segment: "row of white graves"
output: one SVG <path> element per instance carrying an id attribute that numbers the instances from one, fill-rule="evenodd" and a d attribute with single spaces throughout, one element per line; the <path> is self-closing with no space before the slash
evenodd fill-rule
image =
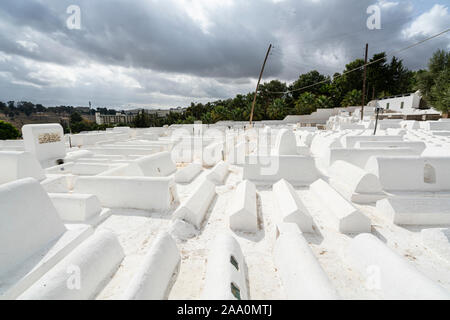
<path id="1" fill-rule="evenodd" d="M 269 292 L 278 288 L 262 288 L 252 283 L 263 276 L 277 281 L 261 281 L 269 286 L 279 283 L 284 299 L 344 299 L 350 291 L 364 291 L 372 298 L 450 299 L 449 291 L 386 243 L 379 230 L 380 224 L 395 233 L 386 237 L 411 235 L 415 240 L 411 227 L 419 228 L 420 244 L 430 250 L 439 268 L 450 260 L 450 155 L 447 154 L 449 121 L 421 123 L 382 120 L 376 136 L 370 119 L 362 121 L 345 114 L 329 118 L 328 131 L 291 125 L 264 126 L 244 129 L 230 125 L 178 125 L 165 128 L 133 129 L 124 127 L 103 131 L 64 136 L 60 124 L 23 126 L 23 141 L 0 143 L 0 299 L 97 299 L 110 284 L 124 279 L 114 297 L 118 299 L 165 299 L 190 280 L 182 279 L 198 272 L 203 273 L 199 292 L 194 298 L 204 299 L 253 299 L 261 290 Z M 380 285 L 373 296 L 366 292 L 365 285 L 336 280 L 335 265 L 356 273 L 355 278 L 364 278 L 368 268 L 377 267 Z M 148 231 L 144 218 L 155 214 L 160 220 L 152 231 L 151 244 L 140 252 L 138 263 L 131 266 L 129 261 L 137 258 L 135 252 L 130 250 L 133 238 L 143 238 Z M 258 272 L 268 263 L 274 266 L 269 273 Z M 328 250 L 336 252 L 328 261 L 322 256 Z M 255 247 L 262 259 L 254 259 Z M 134 275 L 130 278 L 123 277 L 123 272 Z M 199 268 L 199 260 L 206 266 Z"/>

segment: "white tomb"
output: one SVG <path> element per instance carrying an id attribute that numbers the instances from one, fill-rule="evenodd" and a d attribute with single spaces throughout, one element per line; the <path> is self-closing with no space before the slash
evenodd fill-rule
<path id="1" fill-rule="evenodd" d="M 201 297 L 206 300 L 246 300 L 249 298 L 247 284 L 247 268 L 243 254 L 239 244 L 234 237 L 228 234 L 221 234 L 216 237 L 211 246 L 208 257 L 204 289 Z"/>
<path id="2" fill-rule="evenodd" d="M 0 151 L 0 184 L 25 178 L 30 177 L 40 181 L 44 180 L 46 178 L 45 173 L 36 158 L 32 154 L 28 152 L 16 151 Z"/>
<path id="3" fill-rule="evenodd" d="M 41 164 L 44 167 L 48 167 L 57 164 L 56 160 L 65 158 L 66 154 L 64 139 L 64 134 L 62 126 L 59 124 L 29 124 L 22 127 L 23 140 L 24 139 L 25 150 L 33 154 Z"/>
<path id="4" fill-rule="evenodd" d="M 300 198 L 293 187 L 286 180 L 282 179 L 273 185 L 273 191 L 276 202 L 278 206 L 278 213 L 280 220 L 285 223 L 295 223 L 299 227 L 302 232 L 313 232 L 313 220 L 311 216 Z"/>
<path id="5" fill-rule="evenodd" d="M 258 220 L 256 200 L 256 188 L 254 184 L 247 180 L 243 180 L 237 187 L 234 192 L 228 209 L 229 215 L 230 229 L 251 232 L 256 232 L 258 229 Z"/>

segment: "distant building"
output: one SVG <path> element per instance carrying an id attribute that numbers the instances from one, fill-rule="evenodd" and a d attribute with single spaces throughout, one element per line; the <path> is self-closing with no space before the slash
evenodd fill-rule
<path id="1" fill-rule="evenodd" d="M 114 114 L 116 115 L 104 115 L 97 112 L 95 114 L 95 120 L 97 124 L 116 124 L 120 123 L 124 124 L 128 124 L 132 123 L 135 118 L 142 110 L 146 113 L 150 115 L 156 115 L 159 117 L 163 117 L 167 116 L 170 112 L 177 113 L 182 113 L 186 111 L 186 108 L 177 107 L 179 108 L 164 109 L 139 109 L 127 110 L 125 114 L 119 113 Z"/>
<path id="2" fill-rule="evenodd" d="M 186 111 L 186 108 L 185 108 L 177 107 L 179 108 L 161 109 L 135 109 L 127 111 L 129 113 L 133 114 L 137 114 L 143 110 L 148 114 L 152 115 L 156 115 L 159 117 L 163 117 L 167 116 L 170 112 L 175 113 L 182 113 Z"/>
<path id="3" fill-rule="evenodd" d="M 376 106 L 376 104 L 385 110 L 393 111 L 398 113 L 409 114 L 415 113 L 421 109 L 430 109 L 426 105 L 419 91 L 418 92 L 386 97 L 377 100 L 373 100 L 369 102 L 368 106 Z"/>
<path id="4" fill-rule="evenodd" d="M 95 120 L 98 125 L 105 124 L 111 125 L 114 124 L 131 124 L 135 118 L 137 116 L 132 114 L 127 114 L 117 113 L 114 115 L 103 115 L 96 111 L 95 116 Z"/>

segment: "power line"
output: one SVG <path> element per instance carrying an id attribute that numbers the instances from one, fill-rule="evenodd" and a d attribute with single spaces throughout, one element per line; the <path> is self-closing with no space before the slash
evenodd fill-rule
<path id="1" fill-rule="evenodd" d="M 391 52 L 390 55 L 394 55 L 405 51 L 415 47 L 425 42 L 438 37 L 450 31 L 450 28 L 441 32 L 422 40 L 418 42 L 401 49 Z M 282 92 L 279 92 L 267 91 L 267 93 L 280 94 L 285 94 L 302 90 L 306 89 L 322 84 L 326 83 L 330 81 L 330 79 L 327 79 L 304 87 L 286 91 Z M 368 63 L 358 67 L 345 72 L 333 78 L 335 79 L 356 71 L 385 59 L 385 57 L 384 57 L 377 59 Z"/>

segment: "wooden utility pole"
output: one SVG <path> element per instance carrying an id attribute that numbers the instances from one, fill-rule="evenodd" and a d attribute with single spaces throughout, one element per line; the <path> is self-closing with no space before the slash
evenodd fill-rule
<path id="1" fill-rule="evenodd" d="M 250 127 L 252 127 L 252 122 L 253 118 L 254 110 L 257 94 L 262 76 L 264 71 L 265 65 L 268 58 L 268 56 L 272 47 L 272 44 L 270 44 L 267 51 L 262 67 L 260 73 L 256 88 L 252 105 L 250 117 Z"/>
<path id="2" fill-rule="evenodd" d="M 362 97 L 361 116 L 361 120 L 363 120 L 364 112 L 365 99 L 366 85 L 367 64 L 368 56 L 368 45 L 366 42 L 365 55 L 364 69 L 363 80 L 363 84 Z"/>

